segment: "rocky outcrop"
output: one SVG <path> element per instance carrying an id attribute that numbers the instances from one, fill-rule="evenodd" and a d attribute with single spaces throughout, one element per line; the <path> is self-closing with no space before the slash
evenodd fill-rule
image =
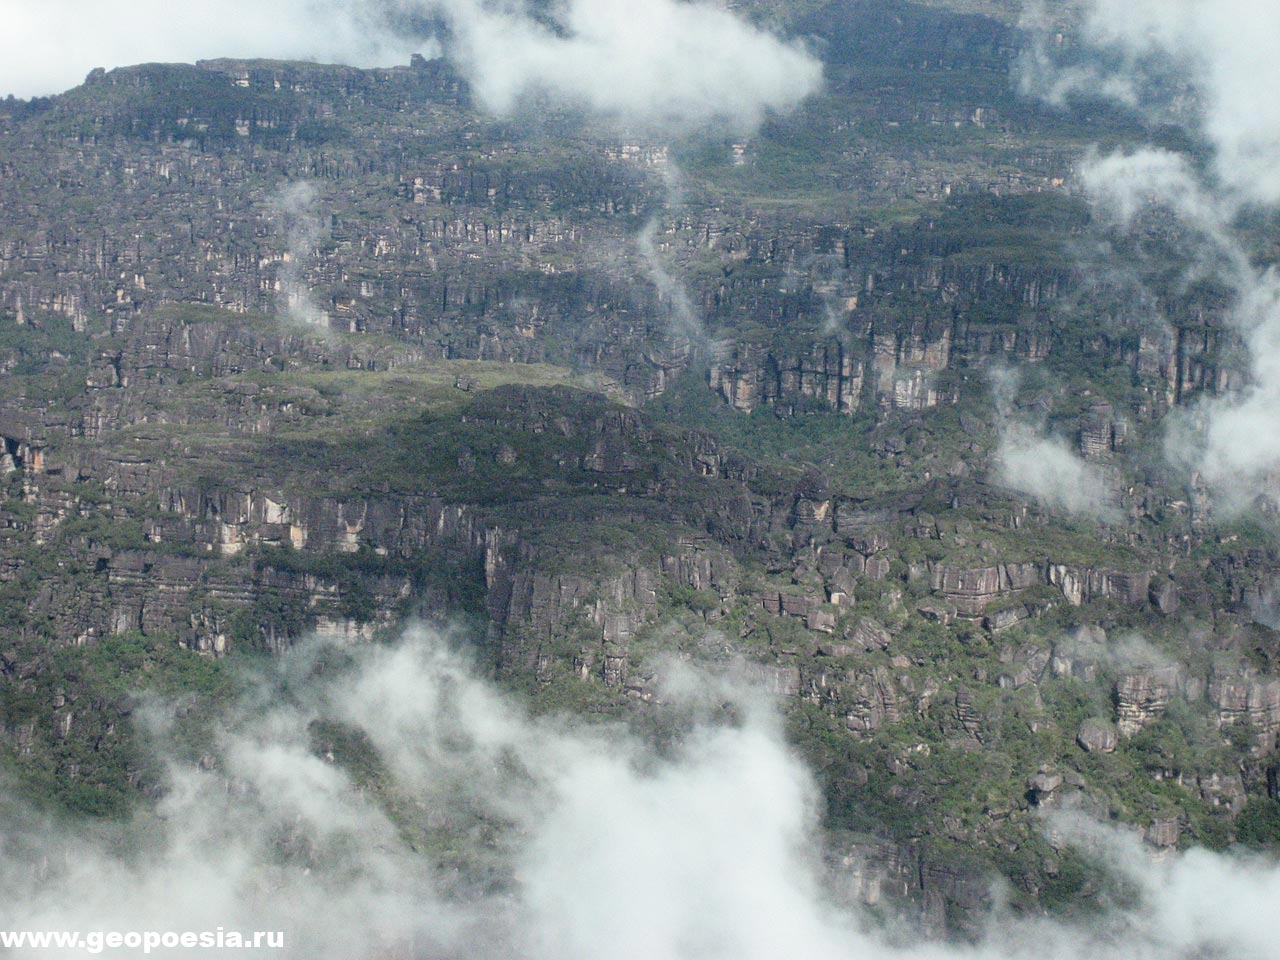
<path id="1" fill-rule="evenodd" d="M 1088 752 L 1111 753 L 1115 751 L 1119 744 L 1119 738 L 1116 728 L 1110 721 L 1098 718 L 1084 720 L 1077 733 L 1076 741 L 1081 748 Z"/>
<path id="2" fill-rule="evenodd" d="M 1015 649 L 1007 648 L 1001 652 L 1000 660 L 1008 666 L 999 676 L 997 682 L 1001 687 L 1015 690 L 1036 684 L 1045 676 L 1053 654 L 1050 649 L 1036 645 L 1025 645 Z"/>
<path id="3" fill-rule="evenodd" d="M 809 406 L 850 414 L 860 409 L 863 394 L 865 359 L 850 352 L 843 342 L 832 339 L 812 346 L 805 354 L 787 355 L 779 349 L 764 351 L 745 345 L 735 345 L 730 355 L 713 363 L 709 373 L 709 384 L 735 409 L 749 413 L 763 406 L 772 406 L 791 413 Z"/>
<path id="4" fill-rule="evenodd" d="M 1061 589 L 1066 600 L 1075 607 L 1100 599 L 1114 598 L 1125 604 L 1137 605 L 1146 601 L 1151 576 L 1149 572 L 1134 573 L 1061 564 L 1049 564 L 1048 569 L 1048 582 Z"/>
<path id="5" fill-rule="evenodd" d="M 1275 750 L 1280 729 L 1280 679 L 1252 677 L 1245 674 L 1215 671 L 1208 682 L 1207 697 L 1216 711 L 1219 724 L 1224 727 L 1238 725 L 1250 731 L 1253 737 L 1256 749 L 1259 753 L 1268 754 Z"/>
<path id="6" fill-rule="evenodd" d="M 1177 666 L 1129 673 L 1116 680 L 1113 693 L 1116 709 L 1116 723 L 1122 737 L 1131 737 L 1158 719 L 1181 685 L 1182 673 Z"/>
<path id="7" fill-rule="evenodd" d="M 1181 836 L 1182 828 L 1180 818 L 1176 817 L 1169 818 L 1159 818 L 1152 821 L 1144 832 L 1144 839 L 1151 845 L 1158 848 L 1171 848 L 1176 847 Z"/>
<path id="8" fill-rule="evenodd" d="M 836 694 L 846 728 L 855 735 L 865 735 L 873 733 L 885 725 L 899 721 L 904 715 L 904 696 L 890 670 L 882 666 L 866 672 L 852 671 L 845 677 Z"/>
<path id="9" fill-rule="evenodd" d="M 890 915 L 899 914 L 937 937 L 952 928 L 957 915 L 975 924 L 990 902 L 990 885 L 981 871 L 931 859 L 918 847 L 883 841 L 867 841 L 849 845 L 835 852 L 830 858 L 840 885 L 856 903 L 880 909 Z"/>
<path id="10" fill-rule="evenodd" d="M 930 568 L 931 588 L 955 606 L 961 616 L 976 618 L 983 614 L 987 606 L 1005 594 L 1028 589 L 1044 582 L 1044 573 L 1038 564 L 1030 563 L 1003 564 L 981 567 L 961 567 L 948 563 L 935 563 Z"/>
<path id="11" fill-rule="evenodd" d="M 892 641 L 892 636 L 886 628 L 873 618 L 863 617 L 854 622 L 839 639 L 825 640 L 820 642 L 818 650 L 821 655 L 834 657 L 849 656 L 853 654 L 887 649 Z"/>

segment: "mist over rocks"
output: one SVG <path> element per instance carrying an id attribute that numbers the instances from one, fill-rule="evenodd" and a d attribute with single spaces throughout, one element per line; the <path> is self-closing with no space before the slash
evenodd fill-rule
<path id="1" fill-rule="evenodd" d="M 193 0 L 177 12 L 154 0 L 92 4 L 81 0 L 16 0 L 5 5 L 0 35 L 5 65 L 0 90 L 20 96 L 50 95 L 78 84 L 91 69 L 149 62 L 186 62 L 229 55 L 342 62 L 364 67 L 404 61 L 421 48 L 421 41 L 397 42 L 380 28 L 375 6 L 368 4 L 344 4 L 324 0 L 277 0 L 269 4 L 237 0 Z"/>
<path id="2" fill-rule="evenodd" d="M 1073 96 L 1118 100 L 1146 112 L 1156 121 L 1181 126 L 1209 156 L 1205 164 L 1191 153 L 1140 143 L 1104 155 L 1094 152 L 1082 160 L 1077 177 L 1102 221 L 1120 234 L 1148 238 L 1170 234 L 1153 213 L 1163 209 L 1189 234 L 1177 259 L 1184 295 L 1207 282 L 1224 284 L 1234 299 L 1223 318 L 1246 349 L 1249 359 L 1242 379 L 1221 384 L 1190 411 L 1182 410 L 1168 419 L 1166 454 L 1192 481 L 1213 488 L 1228 515 L 1251 508 L 1259 495 L 1275 499 L 1280 450 L 1272 439 L 1280 434 L 1274 414 L 1280 379 L 1275 368 L 1276 343 L 1280 340 L 1280 288 L 1275 265 L 1262 258 L 1241 222 L 1253 213 L 1275 209 L 1280 202 L 1278 117 L 1271 91 L 1280 80 L 1276 38 L 1280 33 L 1280 10 L 1253 2 L 1212 3 L 1201 0 L 1127 3 L 1095 0 L 1084 4 L 1080 40 L 1102 56 L 1093 67 L 1056 66 L 1042 55 L 1024 61 L 1023 89 L 1059 103 Z M 1137 274 L 1153 279 L 1172 265 L 1139 257 L 1131 263 Z M 1028 26 L 1043 20 L 1043 10 L 1033 10 Z"/>
<path id="3" fill-rule="evenodd" d="M 1156 858 L 1132 837 L 1067 812 L 1048 821 L 1055 843 L 1077 845 L 1130 885 L 1135 901 L 1077 926 L 993 912 L 976 942 L 965 945 L 917 944 L 909 926 L 876 932 L 855 906 L 833 895 L 842 882 L 819 865 L 814 782 L 786 743 L 770 701 L 730 673 L 701 673 L 679 663 L 666 668 L 662 709 L 684 712 L 679 738 L 661 750 L 627 729 L 555 716 L 531 716 L 487 682 L 439 635 L 418 627 L 392 646 L 300 645 L 248 683 L 201 762 L 170 754 L 166 790 L 153 816 L 95 831 L 41 819 L 8 798 L 0 859 L 1 921 L 10 929 L 283 929 L 286 956 L 570 957 L 777 958 L 815 951 L 844 960 L 892 957 L 915 960 L 1099 957 L 1186 960 L 1218 948 L 1237 960 L 1262 960 L 1274 946 L 1274 918 L 1263 906 L 1280 891 L 1280 872 L 1274 865 L 1199 851 Z M 167 707 L 151 706 L 160 750 Z"/>
<path id="4" fill-rule="evenodd" d="M 282 188 L 272 205 L 287 246 L 281 257 L 281 265 L 277 279 L 282 310 L 292 324 L 322 332 L 328 329 L 329 317 L 317 304 L 305 281 L 306 262 L 312 255 L 321 235 L 320 216 L 317 210 L 317 195 L 315 187 L 307 181 L 297 181 Z"/>
<path id="5" fill-rule="evenodd" d="M 71 86 L 94 67 L 158 61 L 191 61 L 216 57 L 311 59 L 360 66 L 384 66 L 408 60 L 411 53 L 443 54 L 456 64 L 486 108 L 510 115 L 529 96 L 544 96 L 634 125 L 679 129 L 719 120 L 747 133 L 770 111 L 789 109 L 818 89 L 822 65 L 797 43 L 784 42 L 725 9 L 708 2 L 577 0 L 540 9 L 520 4 L 499 5 L 470 0 L 395 0 L 344 4 L 331 0 L 289 0 L 269 6 L 233 0 L 195 0 L 174 16 L 153 3 L 86 3 L 58 0 L 53 4 L 16 0 L 5 14 L 0 89 L 21 95 L 56 93 Z"/>
<path id="6" fill-rule="evenodd" d="M 1280 643 L 1272 629 L 1280 560 L 1262 499 L 1233 524 L 1202 456 L 1215 397 L 1246 395 L 1251 325 L 1235 300 L 1264 270 L 1270 214 L 1231 195 L 1183 133 L 1151 127 L 1157 83 L 1122 108 L 1019 98 L 1007 76 L 1022 36 L 961 0 L 841 2 L 804 7 L 584 4 L 378 7 L 418 48 L 384 69 L 242 58 L 114 68 L 51 100 L 0 104 L 0 763 L 21 789 L 79 817 L 163 816 L 177 845 L 221 844 L 206 876 L 248 877 L 233 907 L 253 921 L 293 884 L 315 912 L 345 888 L 409 954 L 599 956 L 625 950 L 675 956 L 1063 956 L 1195 956 L 1199 941 L 1154 933 L 1169 875 L 1155 876 L 1145 909 L 1086 842 L 1041 817 L 1077 805 L 1142 840 L 1133 871 L 1147 878 L 1151 850 L 1280 842 L 1276 776 Z M 212 735 L 204 711 L 249 660 L 279 674 L 253 685 L 223 741 L 180 756 L 168 781 L 141 748 L 150 724 L 161 741 Z M 397 650 L 376 642 L 414 617 L 467 619 L 474 675 L 428 641 Z M 776 695 L 777 716 L 731 682 L 668 683 L 658 665 L 671 656 L 747 661 L 740 672 Z M 1079 193 L 1082 142 L 1131 146 L 1090 160 L 1092 208 Z M 631 9 L 682 42 L 629 34 Z M 573 715 L 656 723 L 656 739 Z M 986 371 L 1015 365 L 1023 382 L 1010 399 Z M 1192 434 L 1165 458 L 1158 441 L 1174 419 Z M 1235 442 L 1220 474 L 1259 472 Z M 86 840 L 114 878 L 136 867 Z M 1266 435 L 1266 418 L 1248 417 L 1232 433 Z M 1031 920 L 1087 912 L 1083 925 Z M 1253 950 L 1247 925 L 1223 941 Z M 815 32 L 812 48 L 775 38 Z"/>

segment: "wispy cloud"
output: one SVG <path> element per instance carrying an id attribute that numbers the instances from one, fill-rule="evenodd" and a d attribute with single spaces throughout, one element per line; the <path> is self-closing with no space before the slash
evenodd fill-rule
<path id="1" fill-rule="evenodd" d="M 1011 423 L 1004 427 L 996 454 L 996 479 L 1003 486 L 1031 497 L 1051 510 L 1098 519 L 1115 519 L 1118 514 L 1113 493 L 1102 470 L 1080 458 L 1062 439 L 1048 437 L 1026 424 Z"/>
<path id="2" fill-rule="evenodd" d="M 1163 103 L 1165 118 L 1176 117 L 1210 148 L 1207 162 L 1150 145 L 1084 159 L 1078 176 L 1103 221 L 1119 232 L 1145 230 L 1152 211 L 1161 211 L 1181 226 L 1189 251 L 1183 284 L 1210 277 L 1234 292 L 1234 302 L 1222 318 L 1247 349 L 1247 362 L 1231 391 L 1204 399 L 1170 417 L 1166 448 L 1170 460 L 1186 467 L 1219 494 L 1219 503 L 1238 510 L 1261 494 L 1280 491 L 1280 279 L 1274 265 L 1258 264 L 1239 226 L 1243 212 L 1280 206 L 1280 104 L 1274 94 L 1280 83 L 1280 5 L 1249 0 L 1091 0 L 1085 6 L 1083 39 L 1104 57 L 1094 69 L 1136 95 L 1113 94 L 1126 102 Z M 1050 98 L 1073 94 L 1071 82 L 1055 74 L 1052 59 L 1042 56 L 1024 80 Z M 1106 96 L 1111 87 L 1099 80 L 1088 93 Z M 1162 263 L 1155 268 L 1166 273 L 1171 265 Z"/>
<path id="3" fill-rule="evenodd" d="M 1198 851 L 1155 862 L 1129 834 L 1066 818 L 1050 824 L 1058 840 L 1080 846 L 1131 881 L 1137 902 L 1079 926 L 991 914 L 986 935 L 972 944 L 893 946 L 851 906 L 832 899 L 838 884 L 821 866 L 815 784 L 784 740 L 782 725 L 767 700 L 737 683 L 688 673 L 663 687 L 668 709 L 682 709 L 689 721 L 677 743 L 660 751 L 620 727 L 531 716 L 469 669 L 438 635 L 416 630 L 394 647 L 297 648 L 250 690 L 223 728 L 218 747 L 199 764 L 170 759 L 169 789 L 153 817 L 115 828 L 76 829 L 39 818 L 0 796 L 0 929 L 284 930 L 287 956 L 322 958 L 394 955 L 583 960 L 601 957 L 760 960 L 812 955 L 847 960 L 1187 960 L 1215 949 L 1238 960 L 1264 960 L 1274 952 L 1280 872 L 1275 865 Z M 328 758 L 351 755 L 351 744 L 363 744 L 363 780 Z"/>
<path id="4" fill-rule="evenodd" d="M 783 41 L 714 3 L 673 0 L 571 0 L 541 7 L 474 0 L 388 0 L 349 4 L 331 0 L 281 0 L 268 4 L 236 0 L 192 0 L 175 9 L 151 0 L 11 0 L 0 14 L 0 91 L 26 95 L 58 92 L 77 83 L 91 68 L 154 61 L 188 61 L 219 56 L 305 58 L 367 66 L 406 62 L 410 52 L 443 50 L 471 82 L 483 106 L 499 114 L 515 112 L 531 94 L 630 123 L 670 127 L 717 122 L 744 129 L 754 126 L 768 110 L 786 110 L 816 90 L 821 82 L 821 64 L 796 43 Z M 442 37 L 406 29 L 411 23 L 445 25 Z"/>
<path id="5" fill-rule="evenodd" d="M 313 185 L 303 180 L 285 186 L 273 197 L 270 205 L 272 214 L 286 245 L 277 275 L 279 305 L 282 313 L 292 324 L 322 332 L 329 331 L 329 316 L 317 303 L 305 275 L 306 262 L 313 257 L 321 237 L 321 222 L 318 210 L 318 195 Z"/>
<path id="6" fill-rule="evenodd" d="M 1103 469 L 1084 460 L 1061 438 L 1048 435 L 1043 425 L 1034 423 L 1016 410 L 1016 399 L 1022 383 L 1019 371 L 996 366 L 988 371 L 993 405 L 997 418 L 998 443 L 993 460 L 993 480 L 1008 489 L 1029 496 L 1050 510 L 1102 520 L 1116 519 L 1117 514 L 1115 493 Z"/>

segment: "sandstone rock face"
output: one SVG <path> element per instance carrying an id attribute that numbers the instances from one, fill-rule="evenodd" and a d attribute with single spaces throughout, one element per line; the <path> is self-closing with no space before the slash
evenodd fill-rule
<path id="1" fill-rule="evenodd" d="M 856 734 L 872 733 L 888 723 L 897 722 L 903 715 L 902 697 L 891 673 L 882 667 L 867 673 L 853 673 L 849 677 L 844 690 L 843 701 L 846 705 L 845 724 L 849 731 Z"/>
<path id="2" fill-rule="evenodd" d="M 676 582 L 684 584 L 696 591 L 712 591 L 726 596 L 736 587 L 739 577 L 737 565 L 730 554 L 707 539 L 700 540 L 687 536 L 679 542 L 680 552 L 674 555 L 663 557 L 661 567 L 662 573 Z"/>
<path id="3" fill-rule="evenodd" d="M 1154 819 L 1143 834 L 1147 843 L 1159 848 L 1171 848 L 1176 846 L 1181 835 L 1181 825 L 1178 817 Z"/>
<path id="4" fill-rule="evenodd" d="M 1048 570 L 1048 582 L 1060 588 L 1068 602 L 1075 606 L 1105 598 L 1113 598 L 1127 604 L 1135 605 L 1145 601 L 1151 574 L 1146 572 L 1136 574 L 1112 570 L 1085 568 L 1070 565 L 1050 564 Z"/>
<path id="5" fill-rule="evenodd" d="M 1028 789 L 1042 795 L 1047 795 L 1052 793 L 1062 785 L 1063 779 L 1061 775 L 1051 772 L 1041 772 L 1027 782 Z"/>
<path id="6" fill-rule="evenodd" d="M 857 622 L 848 635 L 849 642 L 866 650 L 885 650 L 891 645 L 892 638 L 888 630 L 874 618 L 864 617 Z"/>
<path id="7" fill-rule="evenodd" d="M 812 400 L 841 413 L 855 413 L 861 405 L 864 379 L 864 359 L 847 353 L 845 344 L 833 339 L 821 344 L 815 344 L 804 354 L 792 356 L 772 351 L 762 351 L 743 345 L 735 346 L 731 356 L 711 366 L 709 383 L 734 408 L 749 413 L 765 405 L 777 406 Z"/>
<path id="8" fill-rule="evenodd" d="M 1162 614 L 1168 616 L 1176 613 L 1179 608 L 1179 594 L 1177 584 L 1165 577 L 1152 582 L 1149 589 L 1150 602 Z"/>
<path id="9" fill-rule="evenodd" d="M 1045 584 L 1053 585 L 1062 590 L 1066 600 L 1076 606 L 1101 599 L 1116 599 L 1123 603 L 1135 605 L 1145 602 L 1149 574 L 1063 565 L 1023 562 L 997 564 L 979 567 L 964 567 L 948 563 L 930 564 L 930 587 L 956 608 L 959 616 L 976 619 L 983 617 L 989 605 L 1005 596 Z M 1028 610 L 1018 611 L 1016 605 L 992 614 L 993 625 L 1008 626 L 1030 614 Z"/>
<path id="10" fill-rule="evenodd" d="M 1001 660 L 1009 666 L 998 678 L 999 686 L 1016 690 L 1039 683 L 1044 676 L 1052 657 L 1052 651 L 1045 647 L 1026 645 L 1013 651 L 1007 650 L 1002 652 Z"/>
<path id="11" fill-rule="evenodd" d="M 937 564 L 931 574 L 931 585 L 933 590 L 942 594 L 962 616 L 980 616 L 987 605 L 999 596 L 1003 589 L 1008 589 L 1009 577 L 997 566 L 963 569 L 947 564 Z"/>
<path id="12" fill-rule="evenodd" d="M 1280 679 L 1264 679 L 1237 674 L 1216 672 L 1211 676 L 1207 689 L 1207 697 L 1216 710 L 1220 726 L 1247 725 L 1256 735 L 1256 750 L 1265 754 L 1275 750 L 1280 729 Z"/>
<path id="13" fill-rule="evenodd" d="M 1050 665 L 1054 675 L 1060 678 L 1071 677 L 1091 683 L 1097 677 L 1100 664 L 1106 657 L 1107 633 L 1100 625 L 1090 624 L 1077 628 L 1066 639 L 1055 644 Z"/>
<path id="14" fill-rule="evenodd" d="M 1114 698 L 1116 706 L 1117 724 L 1121 737 L 1131 737 L 1160 717 L 1180 685 L 1181 671 L 1175 666 L 1131 673 L 1118 678 L 1114 688 Z"/>
<path id="15" fill-rule="evenodd" d="M 949 929 L 947 917 L 958 911 L 977 919 L 989 905 L 990 888 L 979 872 L 929 860 L 920 848 L 881 841 L 868 841 L 854 844 L 839 852 L 836 864 L 842 885 L 858 903 L 868 906 L 903 910 L 914 925 L 939 934 Z"/>
<path id="16" fill-rule="evenodd" d="M 955 717 L 961 728 L 976 741 L 982 742 L 983 715 L 976 707 L 972 691 L 962 686 L 957 689 L 955 697 Z"/>
<path id="17" fill-rule="evenodd" d="M 1081 418 L 1078 437 L 1078 444 L 1081 455 L 1087 459 L 1106 459 L 1123 446 L 1128 438 L 1129 432 L 1127 423 L 1117 418 L 1114 408 L 1108 403 L 1096 404 Z"/>
<path id="18" fill-rule="evenodd" d="M 488 599 L 490 614 L 498 626 L 515 628 L 533 646 L 514 645 L 508 655 L 522 662 L 535 655 L 537 644 L 559 634 L 566 624 L 583 617 L 597 630 L 598 640 L 579 654 L 579 668 L 584 677 L 597 675 L 609 686 L 621 686 L 626 679 L 629 662 L 627 649 L 641 622 L 652 614 L 657 605 L 657 577 L 652 570 L 642 567 L 625 570 L 619 574 L 598 580 L 576 575 L 547 575 L 494 565 Z"/>
<path id="19" fill-rule="evenodd" d="M 1007 629 L 1029 618 L 1032 614 L 1030 608 L 1024 604 L 1015 604 L 984 615 L 982 622 L 985 628 L 994 633 Z"/>
<path id="20" fill-rule="evenodd" d="M 1200 775 L 1179 774 L 1178 781 L 1183 787 L 1196 793 L 1200 799 L 1211 807 L 1227 809 L 1233 817 L 1242 812 L 1247 800 L 1245 785 L 1239 772 L 1214 772 Z"/>
<path id="21" fill-rule="evenodd" d="M 752 664 L 748 675 L 765 691 L 773 695 L 783 697 L 798 697 L 801 691 L 801 671 L 795 667 Z"/>

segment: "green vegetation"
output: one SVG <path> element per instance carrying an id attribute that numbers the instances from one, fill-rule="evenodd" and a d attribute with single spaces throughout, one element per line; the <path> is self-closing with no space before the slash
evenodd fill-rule
<path id="1" fill-rule="evenodd" d="M 1280 847 L 1274 765 L 1251 728 L 1227 726 L 1200 690 L 1211 675 L 1274 676 L 1280 653 L 1269 619 L 1280 557 L 1270 516 L 1214 524 L 1161 451 L 1165 411 L 1231 379 L 1230 289 L 1186 276 L 1197 249 L 1179 229 L 1157 221 L 1141 238 L 1111 238 L 1063 183 L 1084 144 L 1173 143 L 1203 164 L 1204 148 L 1117 108 L 1057 109 L 1019 97 L 1009 79 L 1010 38 L 1005 0 L 757 3 L 753 12 L 824 45 L 825 90 L 787 114 L 769 114 L 752 136 L 694 130 L 668 144 L 550 107 L 533 119 L 486 118 L 444 64 L 371 72 L 275 62 L 141 67 L 106 73 L 52 102 L 0 104 L 0 189 L 5 205 L 0 404 L 13 470 L 0 484 L 0 762 L 38 801 L 74 813 L 117 817 L 165 790 L 146 730 L 157 715 L 188 760 L 215 739 L 241 663 L 267 660 L 322 623 L 383 639 L 407 618 L 462 620 L 475 660 L 535 711 L 616 720 L 665 749 L 679 742 L 689 718 L 654 701 L 652 665 L 671 655 L 719 665 L 741 658 L 781 688 L 789 736 L 819 777 L 829 835 L 893 844 L 922 871 L 943 862 L 961 878 L 1009 877 L 1014 908 L 1084 914 L 1123 895 L 1085 855 L 1045 840 L 1040 811 L 1070 802 L 1133 829 L 1176 819 L 1180 845 Z M 1006 398 L 1016 420 L 1075 449 L 1095 417 L 1106 422 L 1090 453 L 1123 502 L 1112 523 L 1063 516 L 1000 488 L 991 462 L 1007 423 Z M 471 819 L 428 830 L 424 798 L 400 792 L 366 736 L 336 721 L 317 720 L 310 742 L 387 811 L 410 845 L 449 867 L 481 874 L 493 866 L 495 825 Z M 1115 720 L 1126 635 L 1186 673 L 1166 704 L 1108 753 L 1083 750 L 1075 737 L 1086 719 Z M 289 260 L 337 328 L 322 335 L 278 317 L 287 245 L 274 197 L 303 178 L 316 186 L 314 249 Z M 656 252 L 713 341 L 689 363 L 671 335 L 672 294 L 642 262 L 636 235 L 654 217 Z M 1079 669 L 1051 661 L 1077 629 L 1103 627 L 1110 639 Z M 1276 218 L 1254 210 L 1240 218 L 1259 265 L 1275 259 Z M 742 414 L 707 386 L 714 374 L 769 394 Z M 992 369 L 1018 367 L 1018 388 L 996 402 Z M 1176 585 L 1179 606 L 1157 611 L 1145 584 Z M 976 598 L 936 586 L 944 573 L 994 591 Z M 1115 574 L 1132 576 L 1133 594 L 1100 598 Z M 1138 295 L 1115 264 L 1142 263 Z M 16 292 L 39 301 L 17 325 Z M 1055 564 L 1082 587 L 1069 600 Z"/>
<path id="2" fill-rule="evenodd" d="M 1273 850 L 1280 849 L 1280 802 L 1271 797 L 1250 797 L 1235 824 L 1237 839 L 1246 846 L 1268 848 Z"/>
<path id="3" fill-rule="evenodd" d="M 172 638 L 131 633 L 108 636 L 90 643 L 33 651 L 44 660 L 42 668 L 28 676 L 0 679 L 0 729 L 11 732 L 0 751 L 0 764 L 14 773 L 24 795 L 39 803 L 70 812 L 95 816 L 123 816 L 131 809 L 140 789 L 151 793 L 159 786 L 164 772 L 155 766 L 146 730 L 138 722 L 148 698 L 184 705 L 165 735 L 166 749 L 176 746 L 180 753 L 194 756 L 212 740 L 209 722 L 234 694 L 236 685 L 224 665 L 179 647 Z"/>

